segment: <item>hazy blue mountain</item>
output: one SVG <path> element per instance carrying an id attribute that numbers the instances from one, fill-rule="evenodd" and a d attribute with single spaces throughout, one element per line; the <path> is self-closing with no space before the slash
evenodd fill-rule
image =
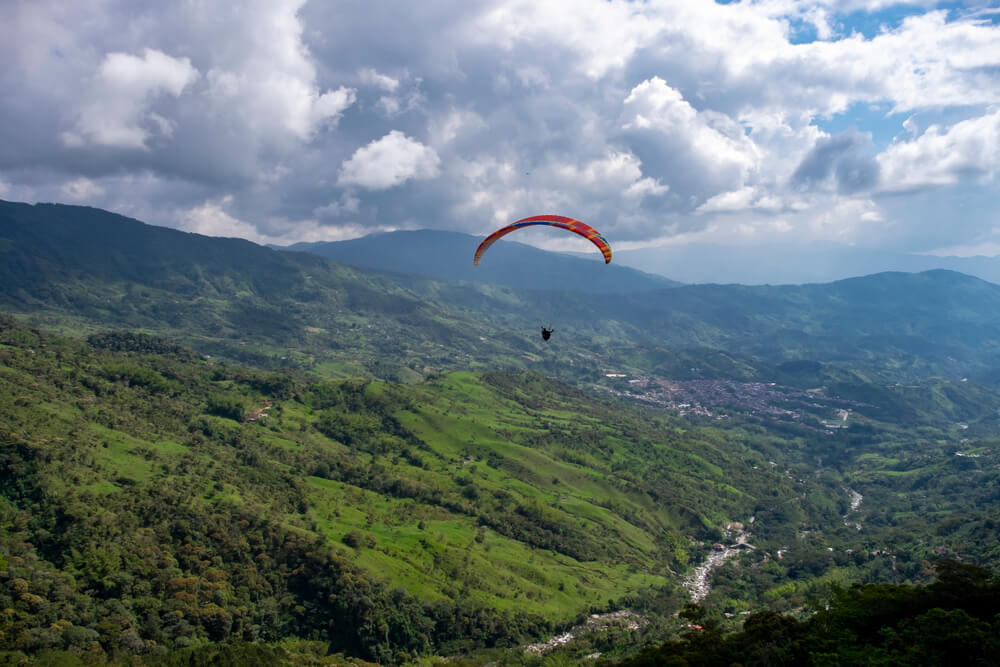
<path id="1" fill-rule="evenodd" d="M 310 253 L 276 251 L 239 239 L 212 238 L 148 225 L 97 209 L 71 206 L 0 203 L 0 309 L 40 318 L 62 328 L 130 327 L 166 333 L 201 351 L 259 363 L 317 368 L 328 374 L 373 374 L 380 377 L 416 379 L 445 368 L 539 368 L 555 375 L 597 379 L 609 367 L 678 378 L 729 377 L 768 379 L 787 362 L 811 362 L 794 368 L 812 368 L 811 378 L 846 372 L 889 382 L 924 377 L 1000 377 L 1000 286 L 955 272 L 886 273 L 830 283 L 792 286 L 697 285 L 596 295 L 578 282 L 557 282 L 548 289 L 521 289 L 500 285 L 430 279 L 409 274 L 377 273 L 351 267 Z M 539 324 L 555 326 L 558 334 L 546 345 L 538 335 Z M 540 249 L 505 246 L 538 254 L 545 265 L 551 257 Z M 576 259 L 601 271 L 609 268 L 596 261 Z"/>
<path id="2" fill-rule="evenodd" d="M 570 285 L 582 285 L 587 291 L 605 293 L 645 291 L 678 285 L 675 281 L 612 263 L 605 266 L 596 250 L 594 257 L 581 257 L 568 254 L 548 252 L 524 244 L 503 240 L 493 245 L 479 266 L 473 266 L 472 257 L 482 238 L 461 233 L 431 230 L 378 233 L 349 241 L 317 243 L 299 243 L 279 249 L 313 253 L 351 265 L 363 268 L 419 275 L 440 280 L 458 280 L 536 289 L 560 289 Z"/>
<path id="3" fill-rule="evenodd" d="M 749 285 L 768 284 L 776 285 L 831 282 L 842 279 L 890 271 L 919 272 L 936 269 L 953 270 L 1000 284 L 1000 257 L 942 257 L 854 247 L 824 242 L 813 243 L 730 246 L 715 244 L 695 244 L 621 251 L 615 255 L 619 263 L 686 283 L 737 283 Z"/>

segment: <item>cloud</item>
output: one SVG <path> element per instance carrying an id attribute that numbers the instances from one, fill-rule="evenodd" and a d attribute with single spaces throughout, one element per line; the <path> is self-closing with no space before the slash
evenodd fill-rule
<path id="1" fill-rule="evenodd" d="M 759 209 L 769 211 L 777 211 L 795 207 L 794 202 L 790 202 L 781 197 L 772 194 L 762 193 L 758 188 L 746 186 L 734 191 L 721 193 L 709 199 L 695 210 L 698 214 L 704 214 L 741 211 L 752 209 Z"/>
<path id="2" fill-rule="evenodd" d="M 399 86 L 400 80 L 378 72 L 374 68 L 368 67 L 364 67 L 358 72 L 359 79 L 362 84 L 376 87 L 388 92 L 394 92 Z"/>
<path id="3" fill-rule="evenodd" d="M 864 190 L 870 190 L 877 185 L 879 178 L 879 167 L 874 158 L 864 152 L 871 142 L 870 136 L 863 134 L 852 128 L 835 136 L 823 137 L 817 140 L 813 148 L 803 159 L 792 175 L 792 183 L 803 188 L 821 188 L 827 185 L 834 187 L 841 193 L 850 194 Z"/>
<path id="4" fill-rule="evenodd" d="M 485 130 L 488 126 L 480 115 L 468 109 L 449 109 L 440 112 L 429 121 L 429 128 L 430 143 L 435 146 L 443 146 L 455 140 L 465 133 Z"/>
<path id="5" fill-rule="evenodd" d="M 61 187 L 61 191 L 65 200 L 72 202 L 84 202 L 89 201 L 104 194 L 105 190 L 101 185 L 87 178 L 81 177 L 65 183 Z"/>
<path id="6" fill-rule="evenodd" d="M 351 192 L 346 190 L 341 196 L 338 201 L 334 201 L 314 209 L 314 215 L 321 218 L 335 218 L 347 214 L 355 214 L 359 213 L 360 199 Z"/>
<path id="7" fill-rule="evenodd" d="M 942 243 L 929 213 L 956 192 L 975 188 L 976 206 L 951 233 L 969 238 L 988 221 L 996 160 L 995 110 L 1000 104 L 1000 26 L 972 5 L 939 11 L 931 0 L 907 3 L 903 13 L 890 0 L 748 0 L 738 3 L 602 0 L 520 0 L 391 2 L 387 0 L 236 0 L 230 3 L 157 3 L 150 0 L 39 0 L 0 5 L 0 87 L 17 93 L 0 100 L 0 176 L 9 196 L 96 204 L 155 222 L 262 238 L 284 240 L 407 226 L 435 226 L 472 231 L 541 211 L 560 211 L 590 221 L 619 242 L 642 243 L 699 233 L 810 236 L 881 233 L 901 244 Z M 829 212 L 840 211 L 852 220 L 838 227 Z"/>
<path id="8" fill-rule="evenodd" d="M 965 245 L 936 248 L 926 253 L 926 254 L 944 257 L 995 257 L 1000 256 L 1000 242 L 996 241 L 986 241 L 980 243 Z"/>
<path id="9" fill-rule="evenodd" d="M 231 204 L 233 199 L 230 194 L 217 200 L 205 202 L 186 211 L 182 216 L 182 228 L 188 231 L 209 236 L 226 237 L 239 237 L 258 242 L 266 242 L 265 238 L 260 235 L 254 225 L 238 219 L 229 214 L 225 209 Z"/>
<path id="10" fill-rule="evenodd" d="M 149 171 L 165 181 L 179 178 L 232 191 L 237 184 L 253 188 L 259 176 L 274 174 L 281 162 L 333 129 L 356 100 L 356 91 L 338 80 L 319 84 L 317 64 L 305 43 L 299 14 L 303 0 L 242 0 L 229 4 L 132 2 L 124 0 L 82 0 L 69 4 L 43 0 L 31 3 L 4 3 L 0 8 L 0 59 L 5 62 L 0 84 L 21 91 L 18 99 L 0 104 L 0 139 L 8 149 L 0 156 L 0 169 L 48 169 L 96 178 L 124 171 Z M 236 206 L 244 197 L 236 192 Z"/>
<path id="11" fill-rule="evenodd" d="M 884 176 L 883 188 L 888 191 L 904 191 L 936 186 L 954 185 L 964 180 L 976 180 L 985 181 L 993 179 L 1000 168 L 1000 109 L 992 113 L 959 122 L 948 128 L 932 125 L 912 139 L 895 142 L 877 158 Z"/>
<path id="12" fill-rule="evenodd" d="M 293 230 L 298 242 L 321 242 L 345 240 L 362 236 L 373 231 L 356 223 L 340 223 L 336 225 L 325 225 L 314 219 L 293 221 L 271 217 L 263 227 L 258 223 L 252 223 L 235 217 L 230 210 L 235 200 L 230 194 L 216 199 L 208 200 L 179 212 L 180 228 L 190 232 L 211 236 L 243 238 L 257 243 L 281 245 Z M 377 231 L 394 231 L 396 227 L 385 227 Z"/>
<path id="13" fill-rule="evenodd" d="M 757 168 L 757 151 L 752 141 L 746 137 L 743 127 L 724 114 L 697 110 L 661 78 L 654 77 L 635 86 L 624 100 L 620 122 L 624 139 L 642 160 L 646 173 L 663 179 L 689 195 L 686 207 L 692 207 L 719 193 L 739 190 L 751 180 Z"/>
<path id="14" fill-rule="evenodd" d="M 606 156 L 581 164 L 566 162 L 555 164 L 550 167 L 552 175 L 559 180 L 564 188 L 585 188 L 592 196 L 637 198 L 662 195 L 668 191 L 670 187 L 649 177 L 644 177 L 639 159 L 630 153 L 617 152 L 612 150 Z"/>
<path id="15" fill-rule="evenodd" d="M 63 134 L 63 141 L 70 146 L 77 147 L 88 143 L 126 149 L 147 149 L 146 143 L 151 135 L 158 134 L 169 137 L 174 123 L 149 109 L 152 99 L 159 95 L 177 96 L 200 76 L 188 58 L 174 58 L 160 51 L 146 48 L 142 57 L 120 52 L 107 54 L 94 77 L 93 84 L 79 112 L 74 130 Z"/>
<path id="16" fill-rule="evenodd" d="M 389 134 L 358 149 L 341 167 L 338 178 L 338 184 L 348 186 L 355 185 L 372 190 L 382 190 L 399 185 L 411 179 L 424 180 L 437 177 L 440 172 L 440 159 L 432 147 L 426 146 L 394 129 Z"/>
<path id="17" fill-rule="evenodd" d="M 508 2 L 496 3 L 487 11 L 475 19 L 469 39 L 510 53 L 531 44 L 560 53 L 572 54 L 569 70 L 593 79 L 604 76 L 614 69 L 624 66 L 637 49 L 654 35 L 658 27 L 646 14 L 627 2 L 608 2 L 590 3 L 583 10 L 576 0 L 550 0 L 546 2 L 537 2 L 530 0 L 513 0 Z"/>

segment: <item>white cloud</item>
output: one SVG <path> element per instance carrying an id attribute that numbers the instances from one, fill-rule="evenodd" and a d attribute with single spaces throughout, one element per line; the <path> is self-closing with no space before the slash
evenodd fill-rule
<path id="1" fill-rule="evenodd" d="M 393 92 L 399 87 L 400 83 L 398 79 L 377 72 L 374 68 L 367 67 L 361 69 L 358 74 L 359 79 L 362 84 L 376 87 L 388 92 Z"/>
<path id="2" fill-rule="evenodd" d="M 996 187 L 996 109 L 1000 102 L 1000 28 L 990 15 L 964 7 L 934 12 L 932 0 L 906 3 L 908 16 L 869 37 L 854 33 L 845 12 L 885 9 L 893 0 L 748 0 L 727 4 L 678 0 L 524 0 L 322 3 L 299 0 L 157 3 L 146 0 L 36 0 L 0 5 L 0 87 L 19 92 L 0 101 L 0 175 L 11 197 L 84 201 L 172 224 L 201 219 L 206 228 L 276 237 L 320 234 L 335 220 L 340 234 L 401 224 L 436 225 L 469 230 L 539 211 L 561 211 L 600 223 L 603 232 L 623 242 L 640 243 L 712 229 L 725 233 L 863 234 L 867 225 L 926 240 L 933 206 L 947 189 Z M 980 205 L 954 235 L 970 235 L 988 216 Z M 856 221 L 842 228 L 828 216 L 836 210 Z M 814 29 L 822 42 L 792 44 Z M 926 193 L 929 206 L 902 204 Z M 876 208 L 857 207 L 875 196 Z"/>
<path id="3" fill-rule="evenodd" d="M 153 125 L 162 134 L 169 136 L 172 126 L 171 121 L 149 110 L 150 103 L 158 95 L 179 96 L 185 88 L 200 76 L 188 58 L 174 58 L 160 51 L 146 48 L 142 57 L 124 53 L 108 53 L 94 76 L 93 86 L 81 108 L 75 126 L 75 131 L 64 133 L 63 140 L 68 146 L 80 146 L 87 143 L 129 149 L 147 149 L 146 142 L 153 132 Z"/>
<path id="4" fill-rule="evenodd" d="M 89 203 L 97 199 L 105 193 L 104 188 L 99 184 L 85 177 L 80 177 L 67 182 L 62 185 L 61 190 L 63 196 L 68 201 L 75 203 Z"/>
<path id="5" fill-rule="evenodd" d="M 403 113 L 419 109 L 426 99 L 418 89 L 413 89 L 405 94 L 395 95 L 387 95 L 381 96 L 376 104 L 376 106 L 386 118 L 391 118 Z"/>
<path id="6" fill-rule="evenodd" d="M 317 84 L 316 64 L 303 41 L 303 25 L 298 15 L 305 0 L 246 0 L 223 6 L 212 3 L 195 3 L 187 5 L 184 21 L 197 26 L 204 38 L 225 40 L 216 48 L 210 48 L 206 56 L 211 63 L 209 74 L 211 93 L 219 103 L 229 105 L 237 117 L 267 145 L 280 145 L 288 137 L 300 141 L 308 140 L 323 124 L 335 125 L 341 113 L 355 102 L 356 90 L 342 86 L 332 91 L 322 91 Z"/>
<path id="7" fill-rule="evenodd" d="M 660 169 L 678 179 L 697 180 L 700 184 L 698 191 L 691 194 L 699 199 L 708 198 L 716 194 L 740 189 L 753 177 L 757 169 L 758 152 L 752 141 L 746 137 L 743 127 L 723 114 L 697 111 L 680 93 L 657 76 L 636 85 L 624 100 L 621 127 L 636 138 L 630 143 L 639 151 L 641 146 L 654 146 L 660 160 L 665 166 Z"/>
<path id="8" fill-rule="evenodd" d="M 345 191 L 338 200 L 314 209 L 314 213 L 317 217 L 324 218 L 338 217 L 345 214 L 357 214 L 359 211 L 360 200 L 351 191 Z"/>
<path id="9" fill-rule="evenodd" d="M 670 87 L 662 78 L 654 77 L 641 83 L 631 90 L 624 102 L 623 129 L 652 129 L 664 135 L 674 135 L 693 154 L 713 161 L 735 165 L 745 172 L 753 168 L 756 163 L 752 144 L 745 138 L 740 127 L 721 114 L 713 118 L 710 114 L 696 111 L 682 96 L 679 91 Z"/>
<path id="10" fill-rule="evenodd" d="M 487 125 L 483 118 L 473 111 L 466 109 L 450 109 L 430 119 L 429 126 L 430 143 L 434 146 L 442 146 L 451 142 L 463 134 L 485 129 Z"/>
<path id="11" fill-rule="evenodd" d="M 256 139 L 266 144 L 281 145 L 289 139 L 306 142 L 323 125 L 336 126 L 342 113 L 356 101 L 356 90 L 344 86 L 321 94 L 310 80 L 276 69 L 235 72 L 217 68 L 208 71 L 209 94 L 214 104 L 228 116 L 232 116 L 250 132 L 257 135 Z"/>
<path id="12" fill-rule="evenodd" d="M 929 251 L 925 254 L 943 257 L 974 257 L 978 256 L 991 257 L 995 257 L 1000 256 L 1000 242 L 994 241 L 986 241 L 981 243 L 937 248 Z"/>
<path id="13" fill-rule="evenodd" d="M 497 3 L 474 21 L 467 38 L 475 42 L 484 42 L 511 52 L 527 44 L 553 51 L 570 52 L 574 54 L 570 67 L 590 78 L 600 78 L 614 69 L 624 66 L 637 49 L 654 35 L 658 27 L 640 7 L 626 2 L 598 2 L 582 7 L 577 0 L 548 0 L 544 2 L 529 0 L 512 0 L 507 2 Z"/>
<path id="14" fill-rule="evenodd" d="M 716 204 L 699 210 L 706 222 L 698 232 L 679 236 L 684 243 L 702 242 L 726 244 L 739 240 L 757 242 L 822 239 L 851 243 L 857 242 L 869 247 L 885 229 L 887 223 L 880 207 L 875 201 L 865 198 L 846 198 L 828 194 L 813 195 L 807 203 L 790 199 L 770 202 L 756 198 L 756 193 L 741 190 L 721 196 Z"/>
<path id="15" fill-rule="evenodd" d="M 324 93 L 316 98 L 312 106 L 312 126 L 310 130 L 321 124 L 329 124 L 335 126 L 343 112 L 355 102 L 355 90 L 341 86 L 337 90 Z"/>
<path id="16" fill-rule="evenodd" d="M 544 169 L 559 180 L 561 189 L 585 189 L 589 196 L 638 198 L 661 195 L 669 190 L 669 186 L 642 175 L 641 162 L 634 154 L 611 150 L 606 156 L 580 164 L 569 162 L 557 162 Z"/>
<path id="17" fill-rule="evenodd" d="M 877 203 L 869 199 L 853 199 L 839 198 L 828 200 L 825 209 L 819 210 L 808 218 L 805 225 L 800 224 L 800 228 L 811 232 L 819 238 L 842 240 L 865 240 L 871 233 L 873 226 L 885 221 Z"/>
<path id="18" fill-rule="evenodd" d="M 951 185 L 967 179 L 992 179 L 1000 166 L 1000 110 L 989 114 L 959 122 L 947 129 L 934 124 L 916 138 L 895 142 L 877 158 L 882 171 L 882 189 L 890 191 L 902 191 L 930 186 Z"/>
<path id="19" fill-rule="evenodd" d="M 279 218 L 270 218 L 263 226 L 240 219 L 231 214 L 229 210 L 235 200 L 230 194 L 219 198 L 205 201 L 188 209 L 179 212 L 180 228 L 190 232 L 217 237 L 234 237 L 247 239 L 256 243 L 282 245 L 292 234 L 294 241 L 309 242 L 337 241 L 364 236 L 366 227 L 353 223 L 348 223 L 332 226 L 323 224 L 313 219 L 292 221 Z"/>
<path id="20" fill-rule="evenodd" d="M 225 209 L 232 204 L 233 198 L 230 194 L 216 200 L 209 200 L 182 213 L 182 229 L 191 232 L 209 236 L 224 237 L 239 237 L 258 242 L 265 242 L 253 224 L 238 219 L 229 214 Z"/>
<path id="21" fill-rule="evenodd" d="M 437 177 L 440 172 L 440 159 L 433 148 L 426 146 L 394 129 L 389 134 L 358 149 L 351 158 L 344 162 L 338 175 L 338 185 L 355 185 L 372 190 L 382 190 L 399 185 L 411 179 L 424 180 Z"/>
<path id="22" fill-rule="evenodd" d="M 733 211 L 743 210 L 753 207 L 754 202 L 758 196 L 754 188 L 747 186 L 734 191 L 721 193 L 711 198 L 697 208 L 697 213 L 703 213 Z"/>

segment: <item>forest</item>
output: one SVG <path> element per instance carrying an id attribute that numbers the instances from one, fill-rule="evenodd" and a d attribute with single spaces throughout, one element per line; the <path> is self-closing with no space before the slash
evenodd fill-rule
<path id="1" fill-rule="evenodd" d="M 534 662 L 599 652 L 607 659 L 628 656 L 672 633 L 681 638 L 632 660 L 659 660 L 670 650 L 682 657 L 701 641 L 684 628 L 690 624 L 754 641 L 745 624 L 782 627 L 788 655 L 801 657 L 817 602 L 847 605 L 852 583 L 877 596 L 935 581 L 934 567 L 948 557 L 987 563 L 995 557 L 997 474 L 989 440 L 962 443 L 969 456 L 903 445 L 893 424 L 874 420 L 831 437 L 774 434 L 748 418 L 722 427 L 686 422 L 657 411 L 600 398 L 532 373 L 448 374 L 411 386 L 362 379 L 324 380 L 292 371 L 272 371 L 211 361 L 174 342 L 144 333 L 107 331 L 82 341 L 46 333 L 4 316 L 0 333 L 0 437 L 3 441 L 2 642 L 8 661 L 50 656 L 85 661 L 205 659 L 233 650 L 234 660 L 364 660 L 400 664 L 439 654 Z M 752 549 L 722 565 L 707 598 L 693 608 L 678 579 L 726 537 L 725 523 L 752 519 Z M 577 624 L 583 615 L 629 608 L 645 617 L 641 629 L 607 628 L 547 656 L 531 656 L 519 648 Z M 855 515 L 866 530 L 851 526 L 845 483 L 860 489 L 876 509 Z M 821 442 L 828 462 L 810 475 L 804 465 Z M 944 427 L 926 410 L 925 436 L 934 443 Z M 974 580 L 994 594 L 983 572 Z M 900 405 L 927 399 L 917 391 Z M 964 432 L 986 431 L 974 421 Z"/>
<path id="2" fill-rule="evenodd" d="M 855 603 L 850 595 L 901 597 L 917 613 L 885 620 L 899 634 L 957 606 L 911 600 L 939 589 L 949 562 L 986 568 L 976 581 L 990 593 L 1000 538 L 997 388 L 992 358 L 994 286 L 949 272 L 882 276 L 800 288 L 658 285 L 636 302 L 610 298 L 601 312 L 557 293 L 366 272 L 317 257 L 151 227 L 92 208 L 1 205 L 5 315 L 0 315 L 0 580 L 0 651 L 12 664 L 147 663 L 431 664 L 440 660 L 511 664 L 691 660 L 699 640 L 730 652 L 782 628 L 781 647 L 756 661 L 798 664 L 833 650 L 804 648 L 818 637 L 814 619 Z M 528 320 L 564 310 L 573 340 L 560 328 L 547 345 L 536 335 L 501 335 Z M 844 651 L 877 646 L 898 662 L 900 645 L 844 633 Z M 990 625 L 981 611 L 961 609 Z"/>

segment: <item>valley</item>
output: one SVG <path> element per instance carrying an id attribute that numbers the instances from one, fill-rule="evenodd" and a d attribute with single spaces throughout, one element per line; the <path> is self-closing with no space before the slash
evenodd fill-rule
<path id="1" fill-rule="evenodd" d="M 934 581 L 936 563 L 954 559 L 991 568 L 1000 560 L 1000 391 L 995 385 L 1000 319 L 990 313 L 999 288 L 952 272 L 876 276 L 795 288 L 654 285 L 644 294 L 588 299 L 574 293 L 373 272 L 310 255 L 159 229 L 93 209 L 1 204 L 0 233 L 4 285 L 0 323 L 0 436 L 3 458 L 0 546 L 1 650 L 26 659 L 51 651 L 87 661 L 168 660 L 170 656 L 259 651 L 293 664 L 363 660 L 402 665 L 444 657 L 476 661 L 625 660 L 665 641 L 681 641 L 695 624 L 708 632 L 738 633 L 745 619 L 773 612 L 806 622 L 813 605 L 852 585 L 911 586 Z M 534 323 L 545 317 L 559 322 L 551 342 L 542 342 Z M 523 647 L 574 635 L 531 654 Z M 624 622 L 588 622 L 623 613 Z"/>

